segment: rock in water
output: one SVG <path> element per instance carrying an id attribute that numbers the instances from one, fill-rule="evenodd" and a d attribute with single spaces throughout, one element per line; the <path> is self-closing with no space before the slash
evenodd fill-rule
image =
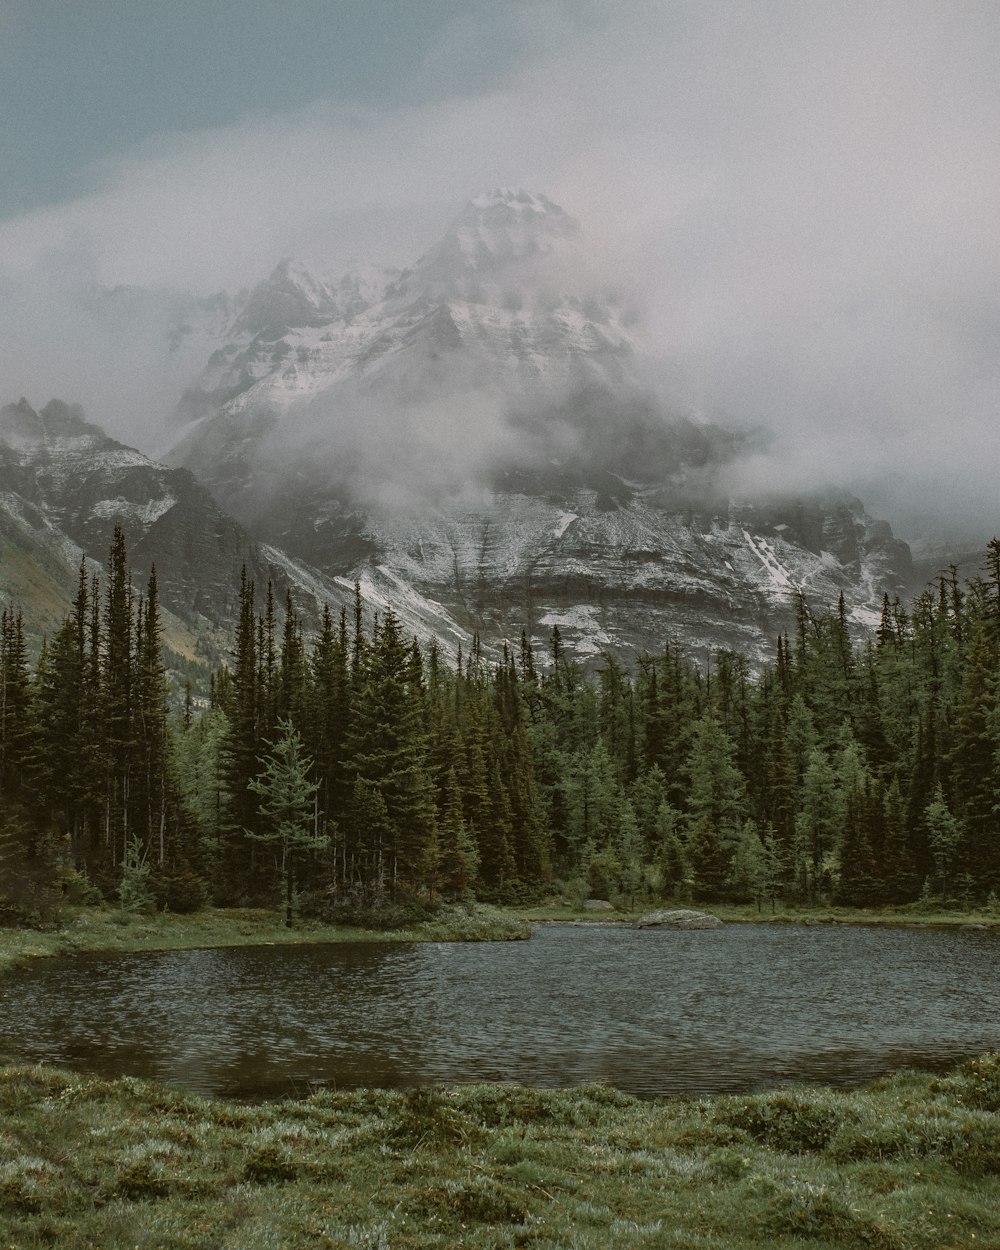
<path id="1" fill-rule="evenodd" d="M 637 928 L 658 927 L 677 929 L 713 929 L 723 927 L 723 922 L 716 916 L 695 910 L 679 909 L 675 910 L 658 910 L 646 914 L 635 923 Z"/>

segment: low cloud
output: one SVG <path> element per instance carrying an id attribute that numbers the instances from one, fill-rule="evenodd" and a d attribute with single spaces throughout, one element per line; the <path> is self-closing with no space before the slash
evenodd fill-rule
<path id="1" fill-rule="evenodd" d="M 635 293 L 665 406 L 725 425 L 773 431 L 768 455 L 745 465 L 744 488 L 773 480 L 799 488 L 836 481 L 856 490 L 907 534 L 955 528 L 988 536 L 1000 523 L 992 466 L 1000 461 L 1000 239 L 996 227 L 1000 181 L 994 138 L 1000 130 L 1000 9 L 990 0 L 801 3 L 740 0 L 607 2 L 477 7 L 455 28 L 444 52 L 415 71 L 421 103 L 373 111 L 324 100 L 293 114 L 260 114 L 226 128 L 164 138 L 91 171 L 91 194 L 0 225 L 0 387 L 5 397 L 74 398 L 117 433 L 154 447 L 189 363 L 181 352 L 165 359 L 156 346 L 172 291 L 234 289 L 258 280 L 282 254 L 319 255 L 334 272 L 359 256 L 405 266 L 435 240 L 467 196 L 486 186 L 515 183 L 543 191 L 581 220 L 594 279 Z M 121 317 L 92 295 L 97 285 L 155 287 L 164 297 Z M 477 90 L 476 64 L 501 26 L 517 52 L 505 71 Z M 412 409 L 414 445 L 444 417 L 430 404 Z M 488 445 L 498 427 L 477 390 L 481 436 Z"/>

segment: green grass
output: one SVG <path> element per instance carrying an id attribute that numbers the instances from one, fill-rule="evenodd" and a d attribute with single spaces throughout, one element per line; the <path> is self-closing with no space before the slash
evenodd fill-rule
<path id="1" fill-rule="evenodd" d="M 104 1082 L 43 1068 L 0 1068 L 0 1247 L 122 1250 L 291 1250 L 296 1247 L 497 1250 L 502 1247 L 653 1250 L 824 1250 L 967 1250 L 1000 1245 L 1000 1056 L 985 1056 L 942 1078 L 904 1072 L 863 1091 L 786 1090 L 755 1096 L 642 1102 L 602 1086 L 555 1092 L 508 1086 L 474 1086 L 445 1090 L 322 1092 L 305 1101 L 252 1106 L 187 1097 L 132 1078 Z"/>
<path id="2" fill-rule="evenodd" d="M 516 916 L 482 904 L 471 908 L 459 906 L 444 908 L 435 919 L 404 929 L 385 931 L 303 922 L 288 930 L 279 912 L 267 909 L 209 909 L 189 915 L 165 913 L 131 918 L 112 908 L 74 908 L 65 910 L 57 926 L 49 930 L 0 929 L 0 971 L 36 958 L 85 951 L 121 951 L 168 950 L 267 944 L 331 943 L 362 941 L 397 942 L 401 941 L 512 940 L 530 938 L 530 927 Z"/>

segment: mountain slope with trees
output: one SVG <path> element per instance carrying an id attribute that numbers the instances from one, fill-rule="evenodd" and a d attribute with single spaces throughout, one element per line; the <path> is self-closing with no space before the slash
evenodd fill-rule
<path id="1" fill-rule="evenodd" d="M 907 607 L 885 600 L 880 626 L 863 648 L 852 645 L 845 611 L 815 618 L 801 600 L 794 635 L 777 638 L 774 662 L 755 676 L 745 656 L 719 651 L 704 671 L 668 647 L 628 672 L 610 656 L 589 676 L 568 658 L 555 628 L 547 657 L 535 654 L 527 641 L 488 662 L 477 638 L 452 666 L 437 648 L 406 638 L 392 609 L 367 617 L 360 598 L 308 637 L 289 592 L 283 610 L 245 574 L 239 589 L 239 626 L 232 661 L 214 673 L 208 706 L 169 712 L 156 570 L 140 592 L 133 589 L 122 532 L 117 530 L 103 584 L 82 569 L 72 611 L 32 664 L 20 614 L 4 611 L 0 638 L 0 896 L 6 921 L 36 921 L 82 879 L 126 905 L 194 909 L 210 898 L 221 904 L 279 901 L 327 917 L 369 916 L 400 902 L 470 897 L 517 903 L 563 888 L 620 900 L 795 901 L 869 905 L 926 899 L 981 901 L 1000 888 L 997 779 L 1000 760 L 1000 539 L 990 542 L 982 577 L 963 587 L 952 571 Z"/>

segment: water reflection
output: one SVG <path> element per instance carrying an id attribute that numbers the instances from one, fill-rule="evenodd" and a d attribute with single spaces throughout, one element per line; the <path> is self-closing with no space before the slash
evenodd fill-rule
<path id="1" fill-rule="evenodd" d="M 267 947 L 122 956 L 87 956 L 48 962 L 0 981 L 0 1055 L 112 1074 L 133 1073 L 208 1094 L 267 1097 L 306 1092 L 317 1084 L 352 1087 L 494 1080 L 560 1086 L 600 1079 L 640 1095 L 755 1089 L 798 1080 L 851 1085 L 905 1064 L 932 1066 L 1000 1045 L 1000 980 L 996 968 L 997 939 L 984 932 L 742 926 L 686 933 L 543 925 L 531 943 Z"/>

